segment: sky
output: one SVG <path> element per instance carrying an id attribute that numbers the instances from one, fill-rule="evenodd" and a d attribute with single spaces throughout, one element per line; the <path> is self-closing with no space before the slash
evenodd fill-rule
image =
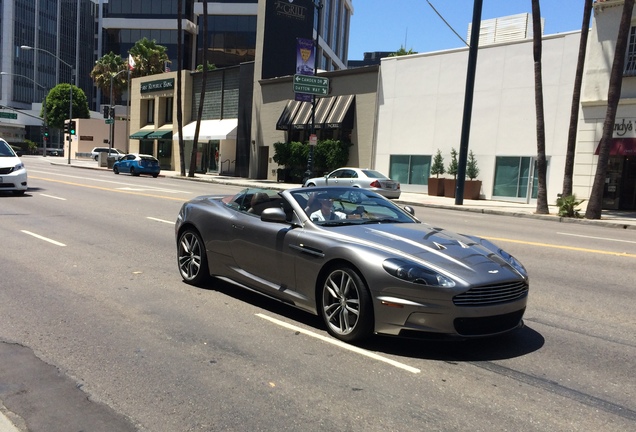
<path id="1" fill-rule="evenodd" d="M 354 11 L 351 22 L 348 60 L 362 60 L 365 52 L 386 51 L 396 51 L 402 47 L 421 53 L 462 47 L 464 44 L 443 21 L 429 4 L 429 1 L 448 23 L 463 39 L 467 40 L 468 25 L 472 22 L 474 0 L 352 0 Z M 544 28 L 544 35 L 581 30 L 584 0 L 541 0 L 541 14 L 545 21 Z M 531 0 L 483 0 L 481 20 L 496 18 L 523 13 L 531 13 Z"/>

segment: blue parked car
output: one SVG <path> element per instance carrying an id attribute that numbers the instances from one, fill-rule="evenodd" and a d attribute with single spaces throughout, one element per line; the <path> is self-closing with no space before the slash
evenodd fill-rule
<path id="1" fill-rule="evenodd" d="M 143 154 L 129 154 L 124 156 L 113 164 L 113 171 L 115 174 L 124 173 L 129 173 L 134 176 L 137 176 L 141 174 L 146 174 L 151 175 L 156 178 L 160 172 L 160 165 L 158 160 L 154 156 Z"/>

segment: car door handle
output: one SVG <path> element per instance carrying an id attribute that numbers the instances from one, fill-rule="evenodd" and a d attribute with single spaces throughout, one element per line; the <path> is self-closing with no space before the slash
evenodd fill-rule
<path id="1" fill-rule="evenodd" d="M 243 230 L 244 228 L 244 226 L 242 225 L 232 224 L 232 227 L 239 230 Z"/>

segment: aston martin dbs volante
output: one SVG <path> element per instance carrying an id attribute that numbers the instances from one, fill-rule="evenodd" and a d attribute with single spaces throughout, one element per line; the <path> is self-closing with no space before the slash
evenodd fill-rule
<path id="1" fill-rule="evenodd" d="M 460 235 L 420 222 L 410 207 L 401 208 L 389 200 L 373 192 L 351 187 L 313 187 L 282 191 L 248 188 L 233 196 L 201 196 L 184 204 L 176 218 L 176 239 L 178 267 L 184 282 L 201 286 L 212 276 L 261 293 L 322 317 L 328 331 L 333 336 L 347 342 L 359 341 L 375 333 L 414 338 L 435 336 L 468 338 L 501 334 L 521 327 L 528 296 L 529 282 L 526 270 L 519 261 L 487 240 L 469 235 Z"/>

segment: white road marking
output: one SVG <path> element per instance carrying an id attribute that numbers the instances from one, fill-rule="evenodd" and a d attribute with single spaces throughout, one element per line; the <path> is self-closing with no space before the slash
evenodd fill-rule
<path id="1" fill-rule="evenodd" d="M 152 217 L 147 217 L 147 219 L 151 220 L 168 224 L 170 224 L 174 225 L 175 223 L 174 221 L 170 221 L 156 218 Z"/>
<path id="2" fill-rule="evenodd" d="M 31 232 L 26 230 L 22 230 L 20 231 L 24 233 L 30 235 L 34 237 L 48 242 L 58 246 L 65 247 L 66 245 L 62 243 L 56 241 L 42 236 Z"/>
<path id="3" fill-rule="evenodd" d="M 350 345 L 338 340 L 326 337 L 299 327 L 259 313 L 257 316 L 278 325 L 289 329 L 318 339 L 322 341 L 370 358 L 389 364 L 393 366 L 415 374 L 420 373 L 421 370 L 379 355 L 369 351 Z"/>
<path id="4" fill-rule="evenodd" d="M 569 236 L 579 237 L 592 239 L 609 241 L 620 242 L 635 244 L 636 244 L 636 241 L 625 240 L 609 238 L 601 237 L 597 237 L 584 235 L 574 234 L 569 233 L 557 232 L 557 234 Z"/>
<path id="5" fill-rule="evenodd" d="M 40 194 L 41 196 L 50 198 L 60 200 L 66 200 L 66 198 L 59 197 L 45 194 Z"/>
<path id="6" fill-rule="evenodd" d="M 99 179 L 97 178 L 88 178 L 84 176 L 71 175 L 65 174 L 60 174 L 56 172 L 51 172 L 42 170 L 38 170 L 30 169 L 28 173 L 34 173 L 54 175 L 60 177 L 96 181 L 94 182 L 103 183 L 118 185 L 122 185 L 120 189 L 125 190 L 138 191 L 142 191 L 146 190 L 156 192 L 162 192 L 178 194 L 189 194 L 193 192 L 157 187 L 150 186 L 143 188 L 138 188 L 138 185 L 133 184 L 120 181 Z"/>

